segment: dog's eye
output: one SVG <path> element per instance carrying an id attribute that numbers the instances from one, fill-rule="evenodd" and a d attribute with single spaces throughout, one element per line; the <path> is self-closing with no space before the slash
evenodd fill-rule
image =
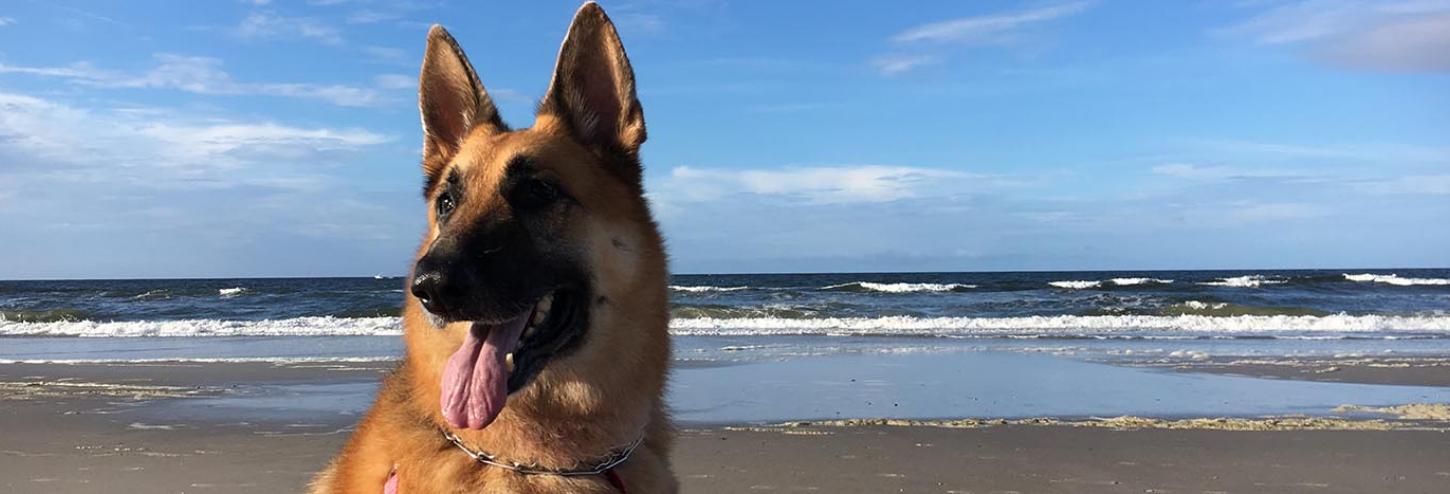
<path id="1" fill-rule="evenodd" d="M 451 191 L 443 191 L 438 197 L 435 204 L 437 217 L 441 219 L 449 215 L 456 207 L 456 200 Z"/>
<path id="2" fill-rule="evenodd" d="M 560 198 L 561 194 L 558 188 L 547 181 L 540 179 L 530 179 L 523 184 L 523 193 L 520 198 L 526 205 L 535 207 L 547 205 L 552 203 Z"/>

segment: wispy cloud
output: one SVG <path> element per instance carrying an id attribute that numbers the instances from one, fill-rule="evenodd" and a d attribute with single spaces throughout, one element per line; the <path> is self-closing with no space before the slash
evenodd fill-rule
<path id="1" fill-rule="evenodd" d="M 1032 25 L 1081 13 L 1091 7 L 1091 2 L 1080 1 L 1053 5 L 1034 9 L 1001 14 L 967 17 L 920 25 L 901 32 L 891 37 L 892 41 L 900 43 L 929 41 L 934 42 L 958 42 L 988 44 L 999 43 L 1012 39 L 1019 30 Z"/>
<path id="2" fill-rule="evenodd" d="M 255 12 L 248 15 L 233 29 L 233 33 L 239 37 L 247 39 L 309 39 L 329 45 L 343 45 L 344 39 L 338 29 L 320 20 L 304 17 L 288 17 L 269 12 Z"/>
<path id="3" fill-rule="evenodd" d="M 1389 179 L 1367 181 L 1361 184 L 1361 189 L 1369 193 L 1384 195 L 1450 195 L 1450 174 L 1431 174 L 1427 175 L 1412 175 Z"/>
<path id="4" fill-rule="evenodd" d="M 387 152 L 391 138 L 365 129 L 291 125 L 268 120 L 231 118 L 206 111 L 69 102 L 0 90 L 0 223 L 17 238 L 46 238 L 47 258 L 11 271 L 36 276 L 134 276 L 145 270 L 175 276 L 189 270 L 205 273 L 233 270 L 252 253 L 273 250 L 278 239 L 305 238 L 323 251 L 374 250 L 401 242 L 415 230 L 394 205 L 384 203 L 392 196 L 411 196 L 398 189 L 382 195 L 340 185 L 365 153 Z M 325 270 L 328 259 L 310 258 L 282 270 Z M 22 245 L 6 245 L 7 255 L 37 253 Z M 270 258 L 258 266 L 263 273 L 289 260 Z M 106 238 L 104 245 L 86 245 L 96 238 Z"/>
<path id="5" fill-rule="evenodd" d="M 921 67 L 937 63 L 939 58 L 931 55 L 915 54 L 894 54 L 879 56 L 871 60 L 871 65 L 880 73 L 886 75 L 895 75 L 905 73 Z"/>
<path id="6" fill-rule="evenodd" d="M 0 27 L 4 27 L 14 25 L 17 23 L 17 20 L 11 17 L 4 16 L 0 16 Z"/>
<path id="7" fill-rule="evenodd" d="M 640 12 L 624 12 L 613 16 L 613 20 L 620 25 L 620 29 L 633 34 L 648 34 L 657 33 L 664 30 L 665 26 L 665 21 L 663 16 L 657 14 Z"/>
<path id="8" fill-rule="evenodd" d="M 417 76 L 398 74 L 384 74 L 375 77 L 375 82 L 378 87 L 385 89 L 409 89 L 416 88 L 418 84 Z"/>
<path id="9" fill-rule="evenodd" d="M 352 12 L 346 16 L 345 22 L 349 24 L 373 24 L 381 22 L 396 20 L 402 16 L 399 14 L 368 9 L 363 9 Z"/>
<path id="10" fill-rule="evenodd" d="M 956 181 L 974 177 L 974 175 L 958 171 L 902 166 L 864 165 L 828 166 L 794 167 L 778 169 L 711 169 L 682 166 L 674 167 L 660 189 L 660 193 L 673 199 L 692 200 L 713 200 L 741 193 L 802 199 L 814 203 L 828 203 L 884 202 L 913 197 L 932 187 L 939 187 L 946 181 Z"/>
<path id="11" fill-rule="evenodd" d="M 335 84 L 246 82 L 237 81 L 223 69 L 221 60 L 213 58 L 170 54 L 155 54 L 155 67 L 139 74 L 130 74 L 100 69 L 88 63 L 80 63 L 58 67 L 27 67 L 0 64 L 0 74 L 9 73 L 66 79 L 75 83 L 98 87 L 172 89 L 198 94 L 221 95 L 263 95 L 321 100 L 338 106 L 372 106 L 380 103 L 381 99 L 373 88 Z"/>
<path id="12" fill-rule="evenodd" d="M 1320 180 L 1315 175 L 1293 171 L 1264 169 L 1265 168 L 1244 168 L 1222 165 L 1201 165 L 1189 163 L 1170 163 L 1156 166 L 1151 169 L 1152 174 L 1186 180 L 1215 182 L 1222 181 L 1266 180 L 1287 181 L 1309 181 Z"/>
<path id="13" fill-rule="evenodd" d="M 23 94 L 0 92 L 0 141 L 12 170 L 45 170 L 58 165 L 83 167 L 98 172 L 84 175 L 86 180 L 125 176 L 135 179 L 137 184 L 159 185 L 171 181 L 202 181 L 216 185 L 243 184 L 253 180 L 298 178 L 295 174 L 274 174 L 269 177 L 269 171 L 278 171 L 278 159 L 327 163 L 327 157 L 389 142 L 388 137 L 362 129 L 304 128 L 269 122 L 246 122 L 214 117 L 199 117 L 156 108 L 125 107 L 102 110 L 82 108 Z M 228 177 L 218 173 L 240 168 L 249 169 L 246 175 Z"/>
<path id="14" fill-rule="evenodd" d="M 421 61 L 410 58 L 410 51 L 394 47 L 371 45 L 367 46 L 363 46 L 359 49 L 374 61 L 394 65 L 399 65 L 414 66 Z M 421 56 L 421 49 L 418 55 Z"/>
<path id="15" fill-rule="evenodd" d="M 1050 5 L 1029 10 L 959 18 L 920 25 L 906 29 L 890 37 L 890 41 L 897 45 L 947 44 L 984 45 L 1009 45 L 1023 41 L 1030 28 L 1053 20 L 1071 16 L 1086 11 L 1092 6 L 1092 2 L 1084 0 Z M 869 62 L 879 73 L 889 76 L 903 74 L 927 65 L 937 63 L 942 59 L 938 55 L 918 53 L 896 53 L 875 57 Z"/>
<path id="16" fill-rule="evenodd" d="M 1246 37 L 1259 44 L 1301 46 L 1313 57 L 1337 65 L 1354 69 L 1405 72 L 1450 72 L 1450 35 L 1450 0 L 1408 0 L 1386 1 L 1352 0 L 1299 0 L 1288 2 L 1277 2 L 1241 22 L 1220 30 L 1222 34 Z"/>

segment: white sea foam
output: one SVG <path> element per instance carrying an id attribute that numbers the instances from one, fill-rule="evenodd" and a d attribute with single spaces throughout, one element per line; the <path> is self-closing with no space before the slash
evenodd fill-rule
<path id="1" fill-rule="evenodd" d="M 242 287 L 235 287 L 231 288 L 224 288 L 219 290 L 219 295 L 226 297 L 230 297 L 239 295 L 247 291 L 247 289 Z"/>
<path id="2" fill-rule="evenodd" d="M 253 321 L 229 321 L 210 319 L 105 322 L 95 321 L 15 322 L 0 323 L 0 336 L 71 336 L 94 337 L 180 337 L 203 336 L 334 336 L 401 335 L 401 319 L 396 317 L 346 318 L 325 316 Z"/>
<path id="3" fill-rule="evenodd" d="M 60 359 L 0 359 L 0 364 L 62 364 L 67 365 L 90 364 L 136 364 L 140 363 L 153 364 L 178 363 L 260 363 L 283 364 L 310 364 L 390 362 L 400 360 L 397 356 L 374 357 L 276 357 L 261 356 L 257 357 L 186 357 L 164 358 L 132 358 Z"/>
<path id="4" fill-rule="evenodd" d="M 1067 289 L 1083 289 L 1096 288 L 1102 285 L 1102 281 L 1090 281 L 1073 280 L 1069 281 L 1053 281 L 1048 283 L 1050 286 Z"/>
<path id="5" fill-rule="evenodd" d="M 822 287 L 827 290 L 855 287 L 859 287 L 866 290 L 879 292 L 898 293 L 923 292 L 946 292 L 955 290 L 976 288 L 976 285 L 955 283 L 882 283 L 859 281 Z"/>
<path id="6" fill-rule="evenodd" d="M 1288 282 L 1285 279 L 1268 277 L 1260 275 L 1247 275 L 1237 277 L 1225 278 L 1213 281 L 1199 283 L 1203 285 L 1248 288 L 1257 288 L 1265 285 L 1282 284 Z"/>
<path id="7" fill-rule="evenodd" d="M 1212 310 L 1223 309 L 1229 305 L 1226 303 L 1207 303 L 1195 300 L 1190 300 L 1183 303 L 1182 305 L 1190 309 L 1201 310 L 1205 310 L 1214 309 Z"/>
<path id="8" fill-rule="evenodd" d="M 1106 285 L 1123 286 L 1129 286 L 1149 284 L 1171 284 L 1175 280 L 1141 277 L 1125 277 L 1098 281 L 1078 280 L 1054 281 L 1048 282 L 1049 285 L 1057 288 L 1070 289 L 1086 289 L 1099 288 Z"/>
<path id="9" fill-rule="evenodd" d="M 745 286 L 722 287 L 712 286 L 692 286 L 670 285 L 669 288 L 670 290 L 686 292 L 727 292 L 745 290 L 749 289 L 751 287 Z"/>
<path id="10" fill-rule="evenodd" d="M 670 325 L 672 335 L 874 335 L 897 336 L 1006 336 L 1035 337 L 1065 335 L 1148 332 L 1200 335 L 1212 333 L 1337 332 L 1425 332 L 1450 334 L 1450 316 L 1401 316 L 1336 314 L 1324 316 L 1246 315 L 1222 317 L 1193 315 L 1165 316 L 1154 315 L 986 317 L 916 317 L 908 316 L 801 318 L 752 317 L 738 318 L 675 318 Z M 91 321 L 11 322 L 0 323 L 0 336 L 162 337 L 259 336 L 393 336 L 402 334 L 400 317 L 347 318 L 303 317 L 288 319 L 253 321 L 224 321 L 205 319 L 152 321 L 101 322 Z"/>
<path id="11" fill-rule="evenodd" d="M 1222 317 L 1190 315 L 1174 316 L 1128 315 L 1102 316 L 1040 316 L 995 318 L 975 317 L 922 317 L 900 316 L 865 318 L 823 318 L 801 319 L 767 318 L 700 318 L 678 319 L 671 322 L 672 333 L 680 335 L 865 335 L 944 336 L 1040 335 L 1147 331 L 1197 333 L 1292 332 L 1374 332 L 1389 331 L 1450 332 L 1450 317 L 1358 315 L 1337 314 L 1326 316 L 1269 316 L 1249 315 Z"/>
<path id="12" fill-rule="evenodd" d="M 1450 279 L 1432 278 L 1415 278 L 1401 277 L 1395 274 L 1383 275 L 1364 273 L 1366 274 L 1346 274 L 1342 274 L 1348 281 L 1363 282 L 1372 282 L 1388 284 L 1400 286 L 1443 286 L 1450 285 Z"/>
<path id="13" fill-rule="evenodd" d="M 1167 279 L 1145 278 L 1114 278 L 1109 281 L 1116 285 L 1123 286 L 1127 286 L 1145 284 L 1172 284 L 1175 280 Z"/>

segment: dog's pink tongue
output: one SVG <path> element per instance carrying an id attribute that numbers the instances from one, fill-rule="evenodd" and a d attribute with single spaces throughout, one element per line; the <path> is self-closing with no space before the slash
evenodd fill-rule
<path id="1" fill-rule="evenodd" d="M 463 344 L 450 358 L 445 367 L 441 385 L 442 389 L 441 403 L 443 416 L 450 426 L 458 428 L 482 429 L 491 423 L 504 407 L 507 397 L 507 383 L 509 375 L 505 361 L 507 354 L 512 353 L 530 316 L 526 313 L 514 319 L 497 324 L 485 325 L 477 323 L 470 329 Z M 486 332 L 484 339 L 480 340 L 475 334 Z"/>

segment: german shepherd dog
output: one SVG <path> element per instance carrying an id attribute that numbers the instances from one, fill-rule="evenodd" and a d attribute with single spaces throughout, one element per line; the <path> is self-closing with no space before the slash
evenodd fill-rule
<path id="1" fill-rule="evenodd" d="M 420 77 L 419 101 L 424 137 L 422 161 L 429 228 L 416 255 L 403 314 L 407 357 L 384 381 L 376 399 L 339 456 L 312 482 L 312 493 L 422 493 L 469 492 L 672 493 L 678 490 L 669 459 L 673 433 L 662 399 L 669 359 L 666 260 L 661 238 L 643 196 L 639 149 L 647 135 L 630 63 L 612 23 L 598 5 L 588 2 L 578 11 L 563 42 L 551 82 L 532 127 L 513 131 L 502 121 L 487 91 L 455 40 L 439 25 L 430 30 Z"/>

